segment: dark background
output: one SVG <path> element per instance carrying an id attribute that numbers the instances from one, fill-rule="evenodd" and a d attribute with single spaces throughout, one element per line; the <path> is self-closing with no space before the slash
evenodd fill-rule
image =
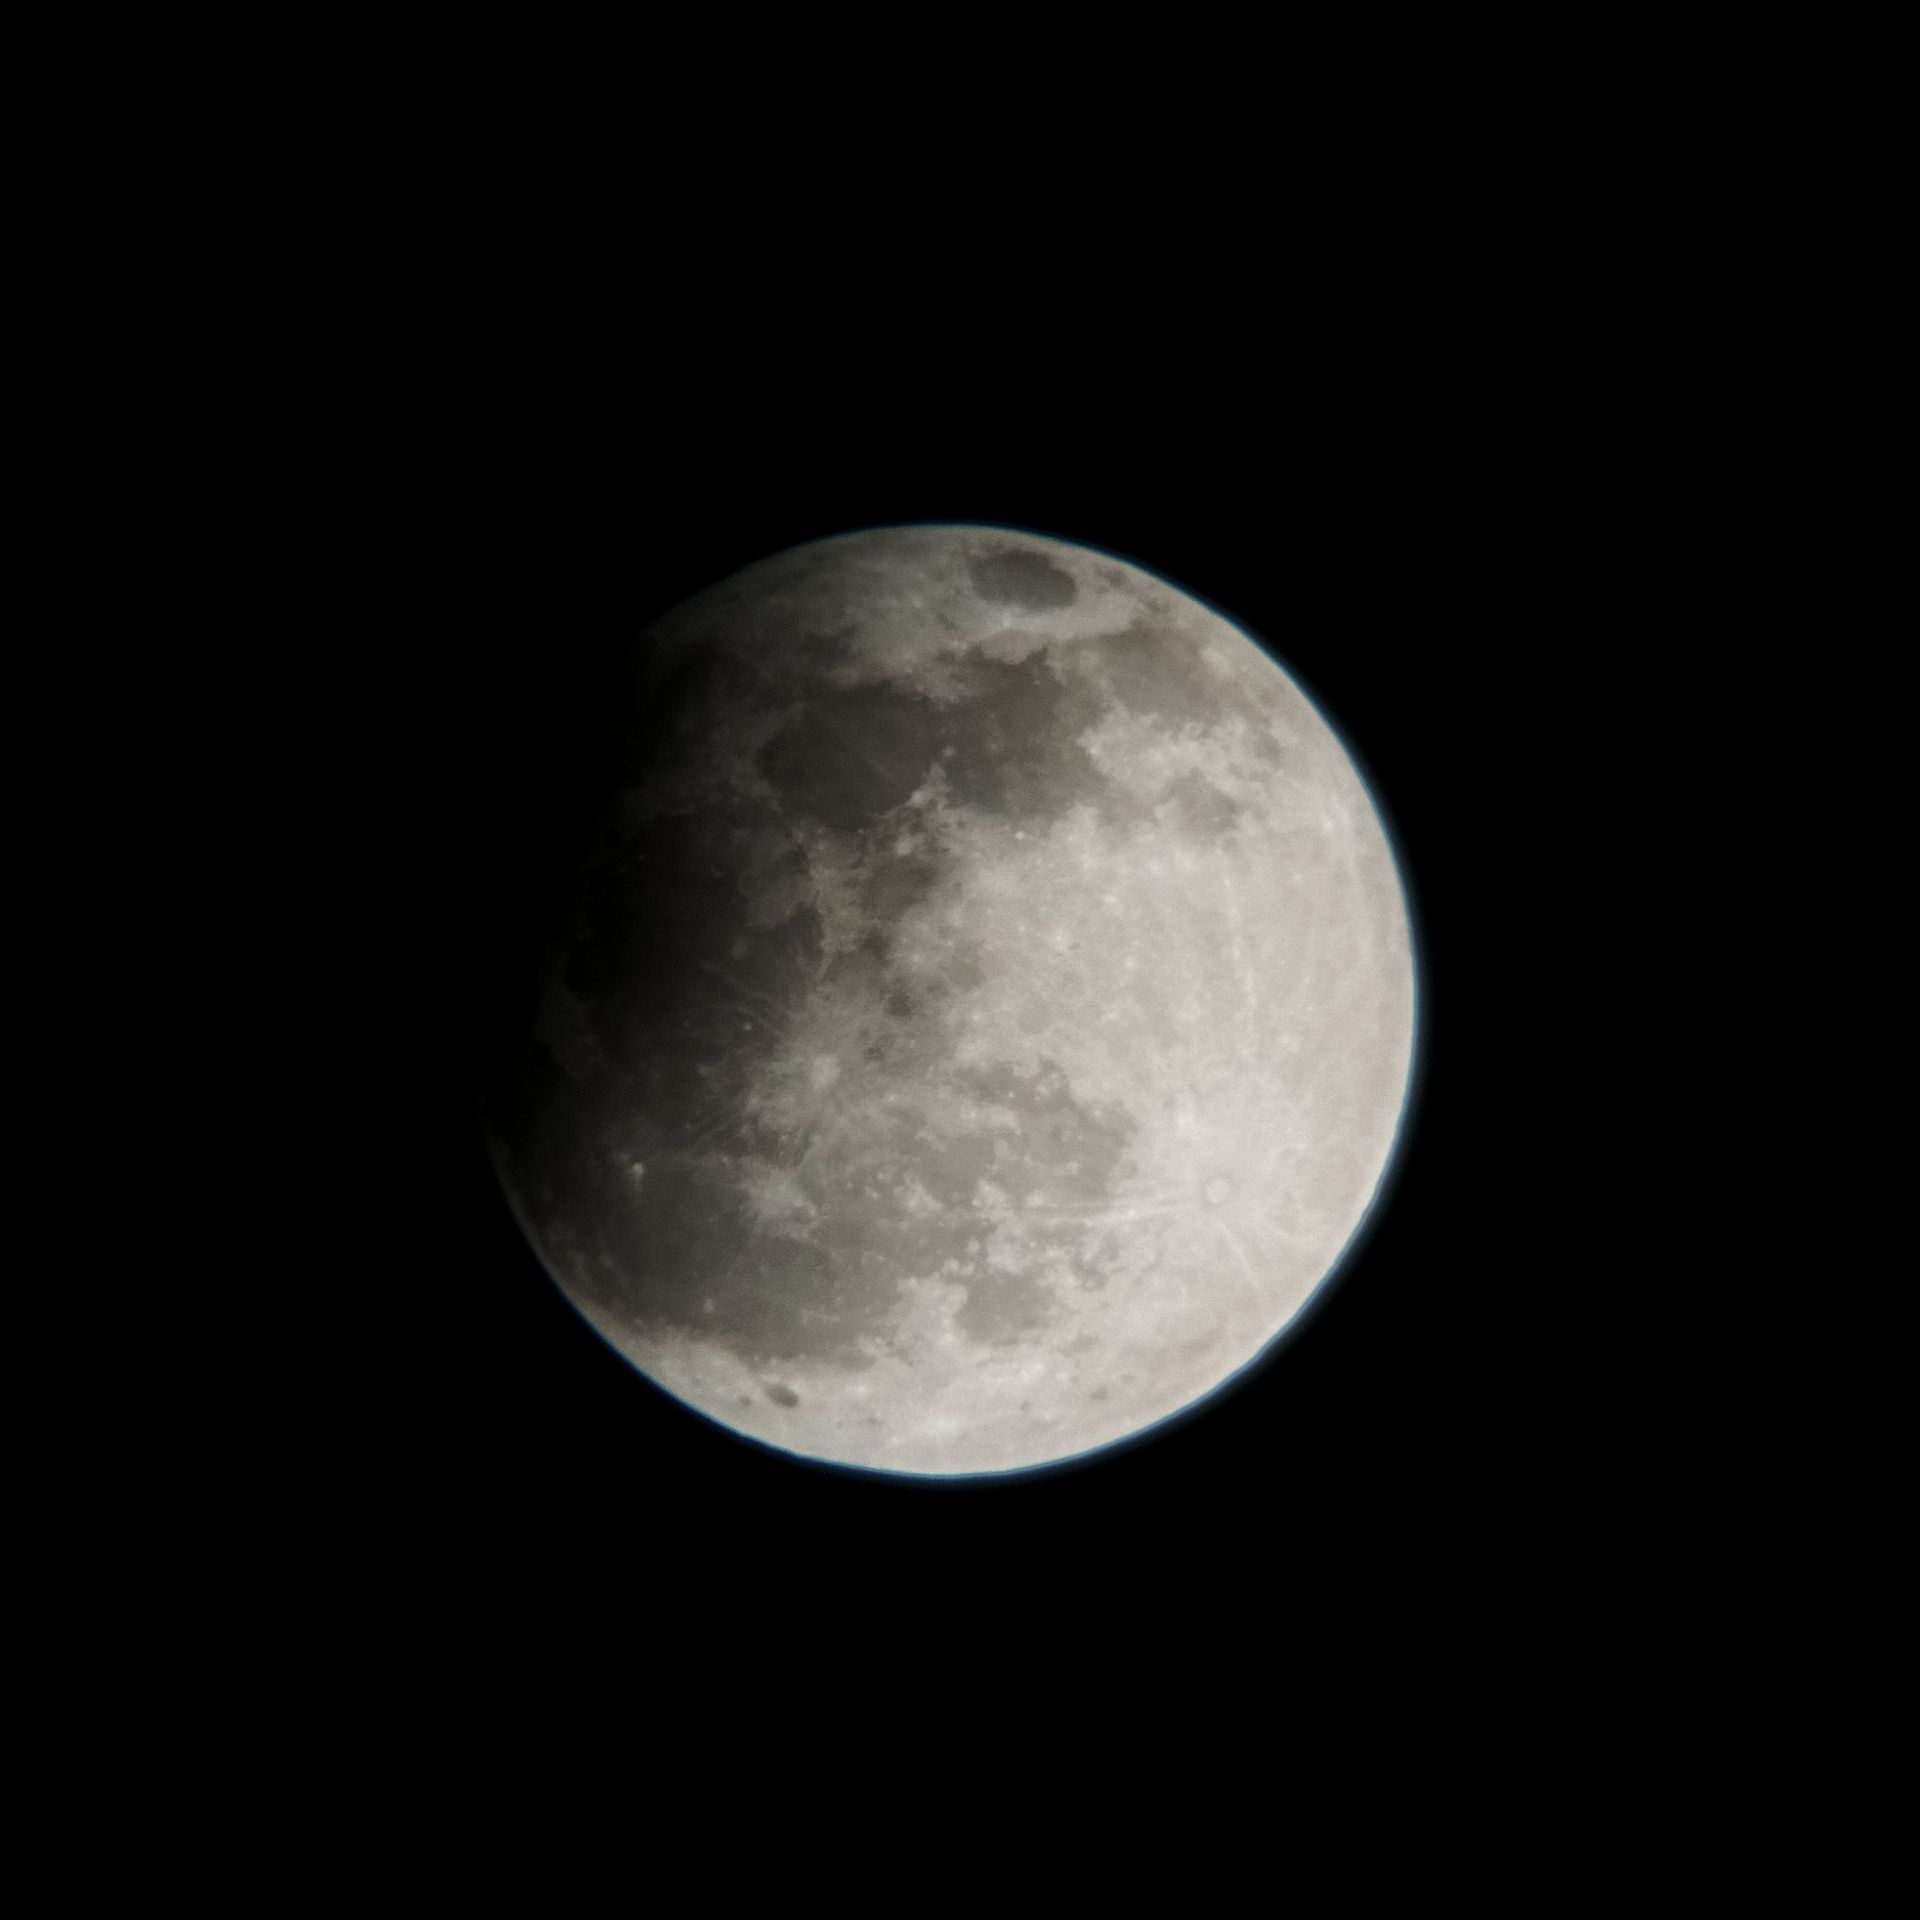
<path id="1" fill-rule="evenodd" d="M 1573 1465 L 1552 1410 L 1575 1374 L 1563 1310 L 1571 1231 L 1533 1183 L 1557 1094 L 1533 1038 L 1556 946 L 1528 894 L 1556 828 L 1515 791 L 1542 742 L 1535 698 L 1546 581 L 1560 596 L 1559 648 L 1582 611 L 1554 570 L 1559 509 L 1534 453 L 1539 410 L 1492 405 L 1466 360 L 1340 329 L 1323 345 L 1216 341 L 1206 334 L 1038 339 L 973 360 L 851 344 L 770 358 L 750 336 L 641 342 L 622 378 L 571 377 L 564 352 L 505 382 L 454 350 L 421 357 L 415 400 L 369 531 L 406 561 L 374 704 L 390 798 L 380 939 L 403 927 L 416 962 L 398 1011 L 409 1066 L 368 1100 L 392 1153 L 359 1283 L 374 1312 L 367 1433 L 344 1457 L 339 1487 L 365 1543 L 438 1589 L 580 1609 L 593 1631 L 617 1634 L 623 1606 L 687 1632 L 744 1632 L 776 1595 L 785 1634 L 862 1620 L 889 1640 L 930 1609 L 956 1632 L 1010 1633 L 1015 1592 L 1072 1611 L 1167 1604 L 1184 1623 L 1319 1603 L 1330 1587 L 1371 1608 L 1429 1607 L 1461 1582 L 1512 1576 Z M 917 518 L 1003 523 L 1106 549 L 1199 594 L 1271 647 L 1342 736 L 1372 783 L 1401 856 L 1414 918 L 1423 1006 L 1415 1096 L 1381 1202 L 1340 1275 L 1273 1355 L 1215 1400 L 1137 1443 L 1033 1476 L 949 1484 L 865 1477 L 778 1456 L 718 1429 L 644 1383 L 574 1315 L 516 1230 L 486 1158 L 471 1092 L 489 1037 L 516 1017 L 516 963 L 592 802 L 608 738 L 592 675 L 608 653 L 682 596 L 794 540 Z"/>

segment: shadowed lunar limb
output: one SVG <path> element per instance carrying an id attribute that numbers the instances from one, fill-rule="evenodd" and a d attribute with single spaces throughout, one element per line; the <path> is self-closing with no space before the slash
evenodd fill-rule
<path id="1" fill-rule="evenodd" d="M 698 1410 L 770 1445 L 854 1466 L 934 1474 L 1006 1471 L 1122 1440 L 1201 1398 L 1271 1344 L 1338 1260 L 1380 1182 L 1400 1118 L 1412 1050 L 1413 973 L 1404 903 L 1381 823 L 1345 752 L 1284 672 L 1242 633 L 1162 581 L 1087 550 L 997 529 L 912 527 L 847 535 L 762 561 L 664 618 L 637 649 L 629 694 L 634 752 L 547 956 L 535 1021 L 489 1101 L 496 1164 L 530 1242 L 584 1316 L 642 1371 Z"/>

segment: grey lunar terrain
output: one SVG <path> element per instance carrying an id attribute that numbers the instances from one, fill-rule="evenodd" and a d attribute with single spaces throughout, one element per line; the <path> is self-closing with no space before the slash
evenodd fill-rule
<path id="1" fill-rule="evenodd" d="M 1096 552 L 994 528 L 910 527 L 844 535 L 758 563 L 673 612 L 639 646 L 628 690 L 636 751 L 549 955 L 536 1022 L 491 1116 L 495 1160 L 525 1234 L 583 1317 L 644 1373 L 700 1412 L 774 1447 L 855 1466 L 934 1475 L 1002 1471 L 1069 1457 L 1126 1437 L 1199 1400 L 1268 1347 L 1339 1260 L 1379 1184 L 1401 1116 L 1411 1057 L 1415 985 L 1403 893 L 1377 812 L 1341 745 L 1285 673 L 1237 628 L 1161 580 Z"/>

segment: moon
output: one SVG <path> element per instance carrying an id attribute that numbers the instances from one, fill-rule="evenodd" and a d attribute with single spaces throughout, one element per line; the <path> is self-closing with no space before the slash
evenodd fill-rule
<path id="1" fill-rule="evenodd" d="M 1349 753 L 1273 655 L 1200 600 L 1112 554 L 995 526 L 911 525 L 822 539 L 758 562 L 665 615 L 631 650 L 615 698 L 627 761 L 539 967 L 530 1020 L 492 1079 L 486 1122 L 495 1166 L 524 1235 L 579 1315 L 641 1373 L 700 1414 L 771 1448 L 850 1469 L 937 1476 L 1015 1473 L 1115 1446 L 1196 1405 L 1270 1350 L 1340 1263 L 1378 1192 L 1406 1112 L 1417 987 L 1406 899 L 1387 832 Z"/>

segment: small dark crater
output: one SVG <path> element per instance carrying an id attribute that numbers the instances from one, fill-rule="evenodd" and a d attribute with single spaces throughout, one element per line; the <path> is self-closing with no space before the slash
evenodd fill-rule
<path id="1" fill-rule="evenodd" d="M 1198 773 L 1190 772 L 1177 779 L 1167 790 L 1166 798 L 1174 825 L 1183 833 L 1206 839 L 1217 839 L 1225 835 L 1237 824 L 1244 810 L 1241 805 Z"/>
<path id="2" fill-rule="evenodd" d="M 1089 1397 L 1095 1401 L 1102 1401 L 1108 1398 L 1109 1389 L 1104 1385 L 1093 1390 Z"/>
<path id="3" fill-rule="evenodd" d="M 790 1408 L 799 1405 L 799 1396 L 791 1389 L 783 1384 L 766 1384 L 763 1389 L 768 1399 L 781 1407 Z"/>
<path id="4" fill-rule="evenodd" d="M 1071 605 L 1078 591 L 1071 576 L 1041 555 L 1028 550 L 1009 547 L 970 564 L 969 571 L 976 593 L 990 603 L 1015 605 L 1033 612 Z"/>

